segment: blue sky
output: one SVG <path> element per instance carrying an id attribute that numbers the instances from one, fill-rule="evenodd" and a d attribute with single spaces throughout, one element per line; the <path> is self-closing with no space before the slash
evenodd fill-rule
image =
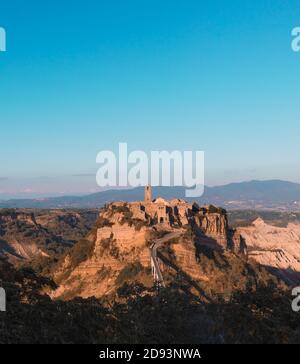
<path id="1" fill-rule="evenodd" d="M 9 0 L 0 4 L 0 26 L 5 28 L 7 33 L 7 52 L 0 54 L 0 114 L 1 132 L 0 155 L 0 196 L 71 193 L 91 192 L 97 189 L 95 178 L 97 153 L 104 149 L 116 149 L 119 142 L 127 142 L 130 150 L 204 150 L 206 154 L 206 183 L 212 185 L 244 180 L 278 178 L 300 182 L 299 142 L 300 126 L 299 92 L 300 78 L 300 54 L 291 51 L 291 30 L 300 24 L 300 0 L 194 0 L 112 0 L 58 1 Z"/>

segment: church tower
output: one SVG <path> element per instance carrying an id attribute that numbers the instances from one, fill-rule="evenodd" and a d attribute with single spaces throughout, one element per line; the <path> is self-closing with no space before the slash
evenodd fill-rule
<path id="1" fill-rule="evenodd" d="M 146 185 L 148 186 L 145 186 L 145 190 L 144 201 L 146 203 L 151 203 L 152 201 L 152 187 L 150 185 Z"/>

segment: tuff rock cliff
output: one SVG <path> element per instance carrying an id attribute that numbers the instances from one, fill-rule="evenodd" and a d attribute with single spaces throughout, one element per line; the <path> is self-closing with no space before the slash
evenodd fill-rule
<path id="1" fill-rule="evenodd" d="M 299 284 L 300 280 L 300 224 L 297 222 L 287 224 L 287 226 L 275 226 L 270 223 L 265 222 L 262 218 L 258 218 L 249 226 L 237 228 L 237 233 L 242 235 L 247 243 L 248 249 L 248 256 L 254 259 L 260 264 L 270 268 L 287 282 L 293 285 Z"/>
<path id="2" fill-rule="evenodd" d="M 88 233 L 96 219 L 96 211 L 89 211 L 40 210 L 4 209 L 0 209 L 0 255 L 9 259 L 12 263 L 17 264 L 39 258 L 43 257 L 47 258 L 56 254 L 60 254 L 66 249 L 74 244 Z"/>
<path id="3" fill-rule="evenodd" d="M 78 295 L 85 298 L 93 296 L 98 297 L 111 295 L 126 282 L 137 281 L 148 287 L 153 286 L 153 279 L 151 275 L 150 248 L 154 241 L 173 232 L 179 232 L 180 236 L 175 239 L 171 239 L 159 250 L 159 254 L 166 253 L 162 257 L 162 269 L 167 278 L 181 271 L 188 281 L 188 276 L 206 282 L 210 279 L 208 274 L 202 270 L 200 265 L 201 249 L 205 248 L 213 251 L 245 253 L 245 246 L 241 242 L 241 237 L 229 229 L 225 210 L 211 206 L 200 207 L 195 204 L 189 204 L 181 200 L 166 201 L 160 198 L 149 203 L 140 202 L 132 203 L 117 202 L 105 206 L 100 212 L 97 222 L 92 231 L 59 261 L 54 271 L 54 277 L 59 287 L 51 294 L 53 298 L 70 299 Z"/>

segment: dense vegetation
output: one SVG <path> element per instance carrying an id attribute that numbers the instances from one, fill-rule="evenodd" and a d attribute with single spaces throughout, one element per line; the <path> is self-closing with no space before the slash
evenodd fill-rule
<path id="1" fill-rule="evenodd" d="M 254 268 L 252 264 L 244 264 L 237 258 L 224 256 L 220 253 L 201 252 L 200 260 L 204 270 L 211 271 L 216 278 L 201 288 L 208 299 L 204 300 L 202 296 L 185 289 L 184 277 L 179 277 L 165 289 L 147 288 L 134 280 L 143 269 L 138 263 L 129 265 L 119 274 L 118 281 L 120 287 L 114 297 L 98 300 L 94 298 L 86 299 L 77 298 L 69 301 L 53 301 L 47 296 L 40 293 L 43 289 L 56 286 L 51 280 L 36 275 L 32 270 L 26 269 L 15 270 L 8 262 L 0 260 L 0 285 L 7 289 L 7 313 L 0 313 L 0 343 L 299 343 L 300 337 L 299 315 L 291 310 L 291 299 L 290 292 L 258 267 Z"/>

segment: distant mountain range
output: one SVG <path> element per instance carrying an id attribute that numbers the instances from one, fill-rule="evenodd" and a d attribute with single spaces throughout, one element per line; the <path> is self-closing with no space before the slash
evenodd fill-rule
<path id="1" fill-rule="evenodd" d="M 205 187 L 204 195 L 197 199 L 192 199 L 202 204 L 212 204 L 230 209 L 254 209 L 258 210 L 267 209 L 272 209 L 288 211 L 300 211 L 300 184 L 285 181 L 275 180 L 268 180 L 266 181 L 255 181 L 236 183 L 213 187 Z M 82 196 L 72 196 L 52 197 L 40 199 L 12 199 L 5 201 L 0 201 L 0 208 L 98 208 L 109 202 L 122 200 L 125 201 L 131 201 L 142 200 L 144 195 L 144 189 L 141 187 L 132 189 L 110 190 Z M 174 198 L 180 198 L 190 200 L 185 198 L 185 187 L 153 187 L 153 194 L 154 198 L 160 196 L 167 199 Z"/>

